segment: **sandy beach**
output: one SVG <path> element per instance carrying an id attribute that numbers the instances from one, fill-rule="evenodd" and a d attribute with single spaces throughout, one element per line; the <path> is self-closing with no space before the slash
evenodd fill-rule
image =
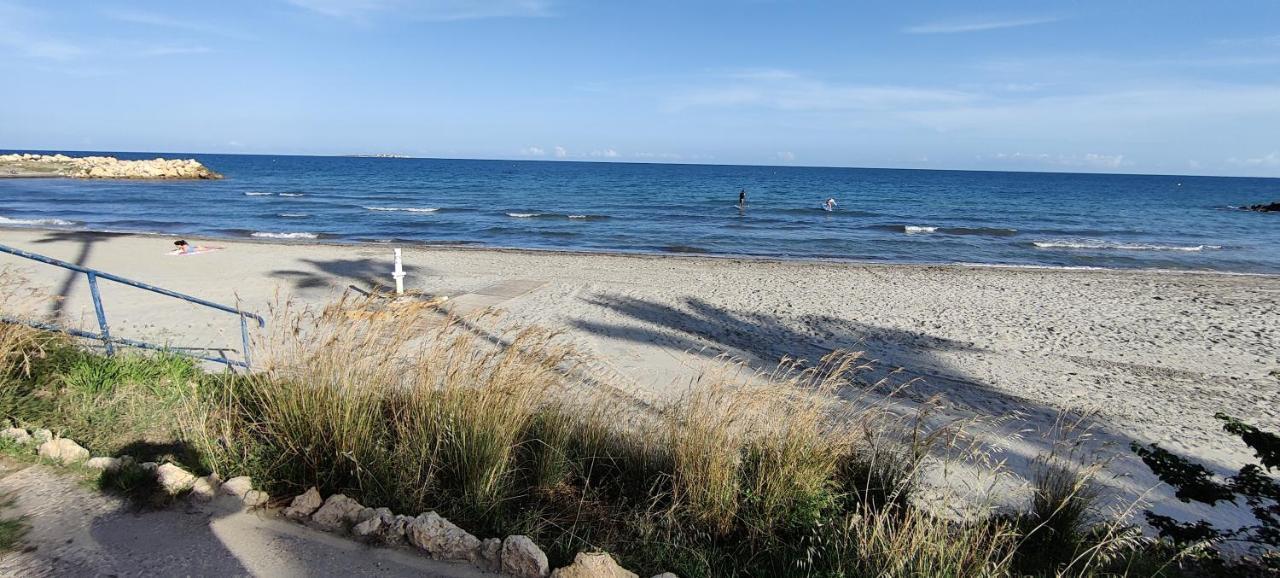
<path id="1" fill-rule="evenodd" d="M 868 381 L 900 367 L 896 382 L 919 377 L 902 394 L 904 404 L 940 395 L 947 415 L 1006 418 L 1005 433 L 1022 432 L 1023 443 L 1003 443 L 1004 458 L 1015 465 L 1045 448 L 1032 430 L 1045 430 L 1060 410 L 1091 410 L 1098 448 L 1113 447 L 1117 454 L 1107 483 L 1128 496 L 1140 495 L 1155 482 L 1126 450 L 1128 440 L 1157 443 L 1226 470 L 1250 457 L 1246 447 L 1221 432 L 1212 415 L 1219 410 L 1273 430 L 1280 421 L 1280 277 L 1158 272 L 796 262 L 749 259 L 585 254 L 405 246 L 406 287 L 451 298 L 453 311 L 464 314 L 493 306 L 510 322 L 556 328 L 639 399 L 672 395 L 722 352 L 766 369 L 786 355 L 813 360 L 834 349 L 862 350 L 877 366 Z M 103 270 L 215 301 L 265 313 L 284 297 L 315 305 L 329 301 L 353 285 L 364 289 L 391 284 L 391 246 L 191 240 L 195 244 L 223 247 L 211 254 L 171 256 L 172 237 L 13 229 L 0 231 L 0 243 Z M 238 347 L 239 329 L 234 317 L 104 282 L 106 310 L 114 335 L 185 345 Z M 27 303 L 27 314 L 93 329 L 96 325 L 84 276 L 2 254 L 0 264 L 27 279 L 27 286 L 63 299 Z"/>

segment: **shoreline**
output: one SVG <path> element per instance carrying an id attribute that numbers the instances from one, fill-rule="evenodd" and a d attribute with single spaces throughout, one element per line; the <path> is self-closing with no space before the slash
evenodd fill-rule
<path id="1" fill-rule="evenodd" d="M 1108 466 L 1108 487 L 1120 497 L 1137 498 L 1158 482 L 1127 449 L 1129 441 L 1159 442 L 1220 472 L 1235 469 L 1251 454 L 1212 419 L 1219 410 L 1258 425 L 1280 421 L 1280 276 L 1172 271 L 831 262 L 721 256 L 600 253 L 404 244 L 405 290 L 448 298 L 447 312 L 463 316 L 497 312 L 475 328 L 489 336 L 505 327 L 542 327 L 554 331 L 624 395 L 648 404 L 678 398 L 699 372 L 727 356 L 766 372 L 784 358 L 815 361 L 836 350 L 865 352 L 868 384 L 892 375 L 892 384 L 905 386 L 896 401 L 908 406 L 938 399 L 944 419 L 988 419 L 978 435 L 995 443 L 1001 457 L 1018 470 L 1043 451 L 1061 411 L 1088 417 L 1101 451 L 1120 451 Z M 173 236 L 0 227 L 0 242 L 266 316 L 273 331 L 272 313 L 286 306 L 320 310 L 352 286 L 363 289 L 392 287 L 392 245 L 309 240 L 187 238 L 225 249 L 192 256 L 171 256 Z M 237 347 L 241 336 L 233 316 L 107 283 L 101 293 L 113 335 L 184 347 Z M 42 298 L 22 303 L 24 292 L 10 292 L 9 310 L 95 331 L 97 322 L 84 276 L 0 253 L 0 267 Z"/>
<path id="2" fill-rule="evenodd" d="M 376 247 L 391 246 L 429 249 L 503 253 L 512 254 L 622 257 L 627 258 L 726 261 L 759 263 L 864 267 L 981 270 L 1090 272 L 1141 274 L 1280 278 L 1280 272 L 1274 273 L 1202 269 L 1131 268 L 1000 263 L 891 261 L 877 261 L 836 258 L 794 257 L 743 254 L 571 249 L 564 249 L 496 246 L 473 243 L 453 243 L 407 240 L 401 241 L 341 240 L 319 238 L 299 239 L 252 237 L 228 237 L 150 232 L 100 230 L 0 224 L 0 231 L 27 231 L 51 233 L 77 233 L 89 235 L 119 235 L 146 238 L 186 239 L 277 246 Z"/>

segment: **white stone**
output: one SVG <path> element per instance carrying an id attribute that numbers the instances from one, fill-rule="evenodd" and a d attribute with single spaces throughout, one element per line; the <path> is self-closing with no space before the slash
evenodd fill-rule
<path id="1" fill-rule="evenodd" d="M 95 457 L 86 461 L 84 465 L 89 468 L 104 471 L 113 472 L 118 471 L 121 467 L 121 459 L 114 457 Z"/>
<path id="2" fill-rule="evenodd" d="M 10 427 L 0 432 L 0 436 L 14 441 L 15 442 L 21 444 L 26 444 L 32 442 L 32 437 L 25 428 Z"/>
<path id="3" fill-rule="evenodd" d="M 313 487 L 302 494 L 294 498 L 289 507 L 284 510 L 284 515 L 291 519 L 303 521 L 309 518 L 316 510 L 320 508 L 323 502 L 317 488 Z"/>
<path id="4" fill-rule="evenodd" d="M 623 568 L 608 554 L 603 552 L 593 553 L 580 552 L 576 555 L 572 564 L 566 567 L 557 569 L 551 573 L 551 578 L 638 578 L 638 575 Z"/>
<path id="5" fill-rule="evenodd" d="M 342 530 L 359 521 L 358 517 L 364 508 L 356 501 L 342 494 L 334 494 L 325 500 L 324 504 L 312 515 L 310 521 L 314 526 L 327 531 L 335 531 Z"/>
<path id="6" fill-rule="evenodd" d="M 262 506 L 268 503 L 270 499 L 269 495 L 265 492 L 258 490 L 249 490 L 241 496 L 242 502 L 247 506 L 252 508 Z"/>
<path id="7" fill-rule="evenodd" d="M 65 464 L 77 463 L 89 459 L 90 455 L 88 450 L 78 445 L 72 440 L 64 438 L 55 438 L 41 444 L 38 450 L 40 457 L 56 461 Z"/>
<path id="8" fill-rule="evenodd" d="M 156 469 L 157 478 L 162 487 L 170 494 L 177 494 L 188 489 L 192 488 L 197 480 L 197 477 L 176 465 L 171 463 L 165 463 Z"/>
<path id="9" fill-rule="evenodd" d="M 497 573 L 501 571 L 501 560 L 502 540 L 498 538 L 489 538 L 482 541 L 478 557 L 475 561 L 476 566 L 487 572 Z"/>
<path id="10" fill-rule="evenodd" d="M 215 474 L 211 474 L 195 480 L 191 487 L 191 497 L 198 499 L 207 501 L 215 498 L 221 485 L 221 479 Z"/>
<path id="11" fill-rule="evenodd" d="M 251 477 L 246 476 L 236 476 L 224 482 L 219 489 L 220 493 L 237 497 L 242 499 L 247 493 L 253 489 Z"/>
<path id="12" fill-rule="evenodd" d="M 432 511 L 421 514 L 409 525 L 407 535 L 409 542 L 426 551 L 434 558 L 442 560 L 457 560 L 472 561 L 477 558 L 480 545 L 480 540 Z"/>
<path id="13" fill-rule="evenodd" d="M 549 575 L 549 563 L 545 554 L 529 537 L 521 535 L 513 535 L 507 537 L 503 542 L 501 556 L 501 563 L 502 573 L 520 578 L 543 578 Z"/>

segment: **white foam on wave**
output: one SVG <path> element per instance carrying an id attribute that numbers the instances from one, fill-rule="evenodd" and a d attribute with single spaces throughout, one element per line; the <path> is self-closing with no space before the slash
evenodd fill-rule
<path id="1" fill-rule="evenodd" d="M 44 226 L 69 226 L 77 224 L 76 222 L 59 219 L 16 219 L 0 217 L 0 225 Z"/>
<path id="2" fill-rule="evenodd" d="M 246 196 L 270 196 L 274 194 L 270 192 L 261 192 L 252 191 L 243 193 Z"/>
<path id="3" fill-rule="evenodd" d="M 304 213 L 281 213 L 277 216 L 285 218 L 299 218 L 308 217 L 311 215 Z"/>
<path id="4" fill-rule="evenodd" d="M 568 215 L 569 220 L 570 219 L 585 219 L 589 218 L 589 215 Z"/>
<path id="5" fill-rule="evenodd" d="M 305 195 L 302 193 L 279 193 L 279 196 L 284 197 L 300 197 Z"/>
<path id="6" fill-rule="evenodd" d="M 1075 249 L 1108 250 L 1153 251 L 1173 251 L 1196 252 L 1208 250 L 1220 250 L 1223 246 L 1213 245 L 1166 245 L 1142 243 L 1123 243 L 1089 239 L 1072 240 L 1036 241 L 1032 243 L 1036 248 L 1055 249 Z"/>
<path id="7" fill-rule="evenodd" d="M 932 233 L 937 231 L 938 227 L 934 226 L 913 226 L 909 225 L 904 227 L 904 232 L 908 234 L 928 233 Z"/>
<path id="8" fill-rule="evenodd" d="M 536 217 L 542 215 L 539 213 L 506 213 L 506 215 L 511 217 L 518 218 L 529 218 Z"/>
<path id="9" fill-rule="evenodd" d="M 426 213 L 431 213 L 439 211 L 439 208 L 429 207 L 364 207 L 366 210 L 388 212 L 403 212 Z"/>
<path id="10" fill-rule="evenodd" d="M 285 232 L 281 233 L 273 232 L 255 232 L 250 236 L 260 238 L 293 239 L 314 239 L 318 238 L 318 234 L 307 232 Z"/>

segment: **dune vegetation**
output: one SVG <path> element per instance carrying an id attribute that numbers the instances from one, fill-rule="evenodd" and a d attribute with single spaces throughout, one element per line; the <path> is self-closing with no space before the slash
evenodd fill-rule
<path id="1" fill-rule="evenodd" d="M 882 392 L 858 382 L 865 363 L 856 353 L 839 352 L 813 362 L 785 361 L 769 374 L 756 373 L 728 359 L 713 363 L 675 399 L 657 404 L 636 398 L 593 373 L 551 330 L 505 327 L 498 318 L 449 319 L 425 308 L 403 307 L 387 315 L 362 298 L 317 310 L 280 308 L 256 358 L 271 360 L 251 374 L 205 371 L 183 357 L 129 353 L 108 357 L 66 338 L 16 325 L 0 325 L 0 414 L 18 423 L 61 431 L 99 455 L 128 453 L 141 460 L 174 461 L 199 474 L 250 475 L 273 496 L 289 497 L 313 486 L 407 514 L 434 510 L 478 536 L 529 535 L 548 552 L 554 568 L 581 551 L 604 550 L 641 576 L 669 570 L 681 576 L 1012 576 L 1191 575 L 1205 570 L 1186 549 L 1152 538 L 1098 511 L 1092 465 L 1053 454 L 1040 460 L 1032 499 L 1023 509 L 949 507 L 919 499 L 922 469 L 941 459 L 965 459 L 965 423 L 937 423 L 922 413 L 895 411 Z"/>

